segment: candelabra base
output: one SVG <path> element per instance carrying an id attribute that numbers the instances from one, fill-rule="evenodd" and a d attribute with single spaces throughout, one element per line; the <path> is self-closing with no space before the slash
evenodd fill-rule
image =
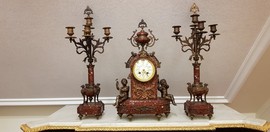
<path id="1" fill-rule="evenodd" d="M 186 115 L 190 117 L 190 118 L 192 121 L 195 116 L 208 116 L 209 119 L 211 119 L 213 114 L 213 106 L 209 103 L 205 102 L 201 102 L 191 101 L 187 100 L 184 104 L 184 108 Z"/>
<path id="2" fill-rule="evenodd" d="M 120 118 L 121 118 L 123 114 L 126 114 L 130 121 L 132 120 L 133 114 L 155 114 L 159 121 L 162 116 L 162 114 L 165 114 L 166 118 L 170 113 L 170 100 L 169 100 L 162 98 L 156 98 L 158 99 L 144 100 L 140 100 L 128 99 L 121 103 L 117 108 L 118 116 L 119 114 Z"/>
<path id="3" fill-rule="evenodd" d="M 79 116 L 80 120 L 84 117 L 82 116 L 95 116 L 98 120 L 99 118 L 102 114 L 104 110 L 104 103 L 101 101 L 97 101 L 99 102 L 93 102 L 81 104 L 77 107 L 77 113 L 79 114 L 78 118 Z"/>

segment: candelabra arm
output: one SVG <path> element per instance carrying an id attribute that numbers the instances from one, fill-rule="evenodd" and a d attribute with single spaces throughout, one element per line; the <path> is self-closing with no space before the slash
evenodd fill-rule
<path id="1" fill-rule="evenodd" d="M 209 45 L 211 42 L 213 38 L 215 41 L 216 36 L 215 33 L 214 35 L 210 35 L 209 42 L 210 40 Z M 217 35 L 219 35 L 218 33 Z"/>
<path id="2" fill-rule="evenodd" d="M 210 44 L 213 37 L 212 36 L 208 39 L 207 40 L 205 35 L 202 39 L 199 49 L 200 47 L 200 50 L 203 50 L 207 52 L 210 50 Z"/>
<path id="3" fill-rule="evenodd" d="M 105 43 L 103 44 L 108 43 L 109 43 L 110 38 L 103 37 L 103 42 L 101 43 Z"/>
<path id="4" fill-rule="evenodd" d="M 72 43 L 76 44 L 77 43 L 75 39 L 76 38 L 69 38 L 70 43 Z M 75 46 L 76 46 L 76 45 L 75 44 Z"/>
<path id="5" fill-rule="evenodd" d="M 193 50 L 187 45 L 182 45 L 182 46 L 181 50 L 184 52 L 191 51 Z M 187 47 L 189 48 L 184 48 Z"/>
<path id="6" fill-rule="evenodd" d="M 84 51 L 86 54 L 87 47 L 82 43 L 86 40 L 83 40 L 79 39 L 79 42 L 76 42 L 74 38 L 73 40 L 72 38 L 71 43 L 73 42 L 76 48 L 76 53 L 78 54 L 82 54 Z M 80 49 L 84 49 L 82 50 L 80 52 Z"/>
<path id="7" fill-rule="evenodd" d="M 183 40 L 180 38 L 179 38 L 181 46 L 181 50 L 184 52 L 186 52 L 190 50 L 191 51 L 193 51 L 192 44 L 192 42 L 191 44 L 189 40 L 191 39 L 189 39 L 186 37 L 185 36 L 185 40 Z M 187 48 L 186 49 L 186 47 L 187 47 Z"/>
<path id="8" fill-rule="evenodd" d="M 96 40 L 94 40 L 96 43 L 96 45 L 93 45 L 93 57 L 96 52 L 97 52 L 101 54 L 104 52 L 104 47 L 106 40 L 104 42 L 100 42 L 100 39 Z"/>
<path id="9" fill-rule="evenodd" d="M 210 49 L 210 45 L 207 46 L 205 45 L 207 48 L 207 49 L 203 47 L 202 47 L 199 49 L 206 51 L 207 53 Z"/>
<path id="10" fill-rule="evenodd" d="M 171 36 L 174 37 L 176 41 L 179 41 L 177 40 L 182 41 L 181 39 L 182 35 L 180 35 L 176 34 L 176 35 Z"/>
<path id="11" fill-rule="evenodd" d="M 191 55 L 189 58 L 190 61 L 192 58 L 193 57 L 197 56 L 196 55 L 194 47 L 195 48 L 197 48 L 193 46 L 194 44 L 192 43 L 194 43 L 190 37 L 188 39 L 186 36 L 184 40 L 183 40 L 180 38 L 179 38 L 181 46 L 181 50 L 184 52 L 191 51 L 192 54 Z"/>
<path id="12" fill-rule="evenodd" d="M 69 37 L 70 44 L 71 43 L 76 40 L 74 39 L 76 38 L 71 37 Z"/>

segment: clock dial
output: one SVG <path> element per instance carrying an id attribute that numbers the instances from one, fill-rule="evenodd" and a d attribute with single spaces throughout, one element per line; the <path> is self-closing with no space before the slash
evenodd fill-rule
<path id="1" fill-rule="evenodd" d="M 136 62 L 133 67 L 133 74 L 136 79 L 142 82 L 146 82 L 152 79 L 155 74 L 155 68 L 152 62 L 146 59 L 140 59 L 137 61 Z"/>

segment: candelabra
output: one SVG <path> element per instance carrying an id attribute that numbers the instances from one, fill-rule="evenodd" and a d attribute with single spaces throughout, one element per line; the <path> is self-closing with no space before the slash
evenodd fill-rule
<path id="1" fill-rule="evenodd" d="M 197 116 L 206 115 L 211 119 L 213 112 L 213 106 L 209 103 L 207 103 L 206 98 L 207 92 L 208 94 L 209 89 L 207 88 L 208 84 L 200 82 L 200 64 L 198 61 L 204 59 L 201 53 L 202 50 L 208 52 L 210 49 L 210 44 L 213 38 L 214 40 L 218 34 L 219 35 L 220 34 L 216 33 L 217 29 L 216 28 L 217 24 L 215 24 L 209 25 L 211 34 L 209 36 L 211 37 L 207 38 L 206 35 L 204 35 L 208 32 L 203 29 L 205 29 L 204 24 L 207 21 L 199 21 L 199 14 L 196 14 L 199 10 L 198 6 L 194 3 L 191 8 L 190 11 L 194 13 L 191 16 L 192 20 L 192 24 L 190 25 L 191 29 L 191 35 L 190 37 L 180 38 L 183 36 L 179 34 L 180 32 L 180 27 L 182 26 L 173 26 L 174 32 L 175 35 L 171 36 L 177 40 L 175 41 L 180 41 L 181 46 L 181 50 L 184 52 L 191 51 L 191 52 L 192 53 L 188 60 L 194 60 L 193 67 L 193 74 L 194 80 L 193 84 L 189 83 L 186 84 L 188 84 L 188 88 L 187 89 L 190 95 L 190 99 L 185 102 L 184 107 L 187 116 L 189 116 L 192 120 L 194 116 Z"/>
<path id="2" fill-rule="evenodd" d="M 84 33 L 83 38 L 78 41 L 74 40 L 77 38 L 72 35 L 74 35 L 74 31 L 73 31 L 75 27 L 70 26 L 66 27 L 68 36 L 66 39 L 70 39 L 69 40 L 71 44 L 73 42 L 76 48 L 76 52 L 79 54 L 85 53 L 87 55 L 86 56 L 83 61 L 86 62 L 87 60 L 89 64 L 87 65 L 88 71 L 88 83 L 81 86 L 81 93 L 83 97 L 83 104 L 80 104 L 77 110 L 77 111 L 79 115 L 80 119 L 82 119 L 83 115 L 94 115 L 98 118 L 103 112 L 104 108 L 104 104 L 100 101 L 98 99 L 99 94 L 100 90 L 100 85 L 99 83 L 95 84 L 94 79 L 94 67 L 93 62 L 96 62 L 97 60 L 95 56 L 95 53 L 100 53 L 101 55 L 104 51 L 104 47 L 105 43 L 108 43 L 110 39 L 113 39 L 110 35 L 110 27 L 103 27 L 105 36 L 103 37 L 103 41 L 99 39 L 95 39 L 93 33 L 90 31 L 95 28 L 92 26 L 92 22 L 93 18 L 89 15 L 94 13 L 93 12 L 87 5 L 87 7 L 84 11 L 84 12 L 87 16 L 84 18 L 86 21 L 83 32 Z M 92 102 L 93 97 L 94 98 L 94 102 Z"/>

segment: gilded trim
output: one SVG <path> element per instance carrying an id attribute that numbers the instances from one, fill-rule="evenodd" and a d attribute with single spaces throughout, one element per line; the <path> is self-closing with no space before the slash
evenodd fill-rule
<path id="1" fill-rule="evenodd" d="M 266 122 L 263 126 L 254 125 L 250 124 L 213 124 L 206 126 L 166 126 L 158 127 L 154 126 L 146 127 L 90 127 L 70 126 L 52 126 L 48 125 L 32 128 L 31 128 L 26 124 L 21 125 L 21 129 L 25 132 L 34 132 L 46 130 L 50 130 L 69 129 L 79 131 L 151 131 L 160 130 L 158 131 L 165 130 L 214 130 L 217 128 L 245 128 L 263 131 L 267 132 L 267 130 L 270 130 L 270 122 Z"/>
<path id="2" fill-rule="evenodd" d="M 80 127 L 78 126 L 53 126 L 47 125 L 38 127 L 30 128 L 27 124 L 23 124 L 22 126 L 21 124 L 21 128 L 20 126 L 21 130 L 23 130 L 25 132 L 35 132 L 47 130 L 56 130 L 65 129 L 72 130 L 76 130 L 76 128 Z"/>

